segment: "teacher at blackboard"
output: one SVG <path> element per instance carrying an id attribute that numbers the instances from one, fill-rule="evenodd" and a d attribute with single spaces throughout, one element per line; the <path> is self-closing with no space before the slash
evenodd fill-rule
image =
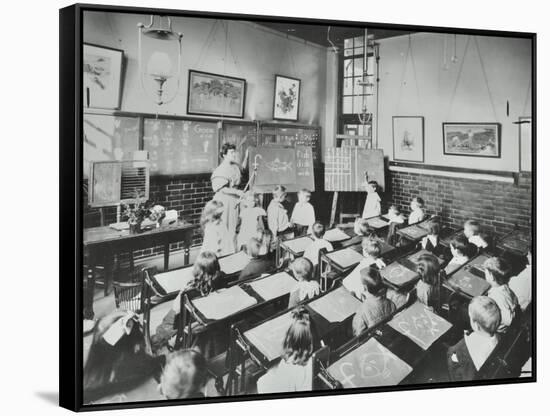
<path id="1" fill-rule="evenodd" d="M 232 241 L 236 242 L 236 233 L 239 214 L 239 203 L 243 192 L 237 188 L 241 182 L 241 171 L 237 162 L 237 154 L 235 144 L 224 143 L 221 150 L 222 163 L 212 172 L 211 180 L 213 191 L 215 192 L 214 199 L 223 203 L 224 212 L 222 218 L 226 225 Z"/>

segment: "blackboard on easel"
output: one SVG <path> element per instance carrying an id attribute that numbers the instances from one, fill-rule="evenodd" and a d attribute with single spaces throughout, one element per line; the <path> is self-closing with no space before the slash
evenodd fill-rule
<path id="1" fill-rule="evenodd" d="M 366 179 L 367 181 L 375 180 L 381 188 L 385 189 L 384 160 L 383 150 L 379 149 L 364 149 L 357 147 L 343 147 L 341 148 L 328 148 L 325 155 L 325 191 L 351 192 L 364 191 L 365 189 L 363 185 Z"/>
<path id="2" fill-rule="evenodd" d="M 298 146 L 294 148 L 284 147 L 267 146 L 261 147 L 250 148 L 249 153 L 249 171 L 251 175 L 255 170 L 256 174 L 252 187 L 255 192 L 264 193 L 271 192 L 276 185 L 281 185 L 285 186 L 288 192 L 296 192 L 304 188 L 314 192 L 315 188 L 313 165 L 313 157 L 311 147 L 306 147 Z"/>

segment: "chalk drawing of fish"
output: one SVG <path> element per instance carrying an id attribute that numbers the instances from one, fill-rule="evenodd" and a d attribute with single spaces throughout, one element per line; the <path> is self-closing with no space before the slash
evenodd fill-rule
<path id="1" fill-rule="evenodd" d="M 292 171 L 292 166 L 291 162 L 284 162 L 279 160 L 279 158 L 277 158 L 270 162 L 265 163 L 265 165 L 270 171 L 275 172 L 281 172 Z"/>

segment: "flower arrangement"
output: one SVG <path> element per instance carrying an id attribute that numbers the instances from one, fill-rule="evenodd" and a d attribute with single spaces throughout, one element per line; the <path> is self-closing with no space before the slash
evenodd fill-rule
<path id="1" fill-rule="evenodd" d="M 122 216 L 128 223 L 130 227 L 130 231 L 132 232 L 141 228 L 141 224 L 144 220 L 148 219 L 158 225 L 165 216 L 165 208 L 160 205 L 153 205 L 153 203 L 148 201 L 136 190 L 134 201 L 130 203 L 124 203 Z"/>

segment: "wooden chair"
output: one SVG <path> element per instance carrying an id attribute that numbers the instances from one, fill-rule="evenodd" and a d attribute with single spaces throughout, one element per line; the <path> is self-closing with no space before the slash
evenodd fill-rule
<path id="1" fill-rule="evenodd" d="M 356 221 L 354 220 L 361 217 L 360 213 L 340 213 L 339 216 L 339 224 L 343 224 L 348 221 L 351 222 Z"/>
<path id="2" fill-rule="evenodd" d="M 125 310 L 134 312 L 140 314 L 143 309 L 143 304 L 144 296 L 143 298 L 144 286 L 144 275 L 143 270 L 139 270 L 130 272 L 131 282 L 113 282 L 113 287 L 114 291 L 116 308 L 120 310 Z"/>

